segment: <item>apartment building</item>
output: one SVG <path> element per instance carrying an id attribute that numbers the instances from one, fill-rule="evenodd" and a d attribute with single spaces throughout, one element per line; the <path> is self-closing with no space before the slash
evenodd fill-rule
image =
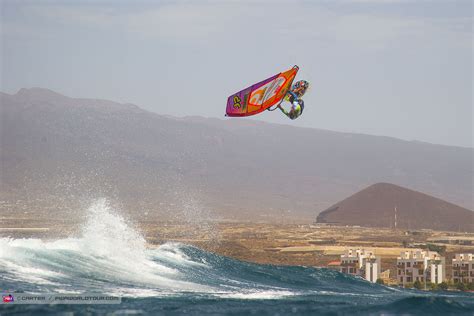
<path id="1" fill-rule="evenodd" d="M 341 255 L 340 272 L 348 274 L 360 276 L 371 282 L 375 283 L 379 276 L 381 267 L 380 262 L 380 257 L 375 256 L 374 252 L 363 249 L 359 249 L 355 250 L 351 249 L 347 249 L 343 255 Z"/>
<path id="2" fill-rule="evenodd" d="M 452 259 L 452 278 L 454 283 L 474 283 L 474 254 L 470 253 L 466 253 L 464 254 L 455 254 L 455 258 Z"/>
<path id="3" fill-rule="evenodd" d="M 397 280 L 400 285 L 405 286 L 409 283 L 413 283 L 417 281 L 424 283 L 429 282 L 438 284 L 443 282 L 445 278 L 445 258 L 440 256 L 437 252 L 431 251 L 414 250 L 403 252 L 397 259 Z"/>

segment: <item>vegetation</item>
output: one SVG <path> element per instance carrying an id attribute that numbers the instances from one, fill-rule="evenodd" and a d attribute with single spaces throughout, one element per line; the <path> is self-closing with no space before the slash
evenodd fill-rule
<path id="1" fill-rule="evenodd" d="M 426 282 L 426 289 L 433 291 L 446 291 L 450 289 L 452 290 L 467 291 L 474 291 L 474 282 L 470 283 L 451 283 L 443 282 L 439 284 L 434 283 L 430 282 Z M 425 289 L 425 284 L 417 280 L 413 283 L 406 283 L 404 288 L 414 288 L 420 290 Z M 383 280 L 377 279 L 377 284 L 384 284 Z"/>
<path id="2" fill-rule="evenodd" d="M 444 254 L 446 249 L 446 246 L 442 246 L 428 243 L 426 246 L 426 250 L 427 249 L 430 251 L 435 251 L 439 253 L 440 254 Z"/>
<path id="3" fill-rule="evenodd" d="M 456 284 L 456 289 L 457 289 L 461 291 L 465 291 L 466 289 L 466 285 L 464 283 L 460 282 Z"/>
<path id="4" fill-rule="evenodd" d="M 430 282 L 429 285 L 430 290 L 433 291 L 438 291 L 440 289 L 438 285 L 439 284 L 433 283 Z"/>
<path id="5" fill-rule="evenodd" d="M 448 288 L 448 284 L 445 282 L 443 282 L 439 284 L 438 287 L 440 290 L 446 291 Z"/>
<path id="6" fill-rule="evenodd" d="M 377 285 L 378 284 L 384 285 L 385 284 L 383 280 L 380 278 L 379 277 L 376 281 Z"/>
<path id="7" fill-rule="evenodd" d="M 461 283 L 443 282 L 439 284 L 434 283 L 430 282 L 426 282 L 426 289 L 433 291 L 445 291 L 449 290 L 470 291 L 474 291 L 474 282 L 468 283 Z M 417 280 L 413 283 L 406 283 L 404 288 L 414 288 L 420 290 L 425 289 L 425 284 Z M 384 284 L 382 279 L 378 279 L 376 283 Z"/>
<path id="8" fill-rule="evenodd" d="M 423 285 L 419 280 L 417 280 L 413 283 L 413 287 L 419 290 L 423 289 L 424 286 Z"/>

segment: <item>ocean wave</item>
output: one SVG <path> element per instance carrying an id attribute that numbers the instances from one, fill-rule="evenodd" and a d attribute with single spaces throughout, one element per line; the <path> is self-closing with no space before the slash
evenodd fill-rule
<path id="1" fill-rule="evenodd" d="M 137 299 L 161 299 L 172 305 L 190 298 L 203 304 L 217 300 L 226 306 L 233 306 L 233 301 L 245 301 L 252 306 L 252 301 L 278 301 L 275 306 L 292 313 L 291 305 L 299 311 L 324 313 L 324 306 L 343 314 L 351 312 L 377 314 L 381 311 L 391 314 L 433 311 L 444 311 L 448 314 L 454 311 L 461 314 L 472 312 L 474 295 L 452 293 L 433 294 L 386 287 L 328 269 L 297 266 L 280 266 L 249 263 L 217 255 L 189 245 L 178 243 L 167 243 L 157 247 L 149 247 L 140 233 L 127 224 L 126 220 L 115 213 L 105 200 L 99 200 L 88 209 L 89 215 L 80 236 L 50 241 L 35 239 L 21 239 L 1 238 L 0 243 L 0 288 L 33 293 L 69 293 L 94 292 Z M 275 311 L 271 303 L 264 312 Z"/>

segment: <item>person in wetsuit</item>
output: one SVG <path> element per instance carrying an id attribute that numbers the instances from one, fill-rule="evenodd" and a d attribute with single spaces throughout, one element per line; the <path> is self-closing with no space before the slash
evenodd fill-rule
<path id="1" fill-rule="evenodd" d="M 281 106 L 281 103 L 277 106 L 282 112 L 292 120 L 297 118 L 303 113 L 304 107 L 304 102 L 301 98 L 305 93 L 309 87 L 309 83 L 304 80 L 300 80 L 293 85 L 291 90 L 288 91 L 286 97 L 285 95 L 285 99 L 291 103 L 291 109 L 287 110 Z"/>

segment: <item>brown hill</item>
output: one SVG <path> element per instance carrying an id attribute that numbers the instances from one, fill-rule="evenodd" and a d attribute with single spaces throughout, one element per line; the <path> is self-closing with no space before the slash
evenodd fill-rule
<path id="1" fill-rule="evenodd" d="M 337 203 L 319 214 L 317 218 L 317 223 L 336 223 L 346 225 L 356 225 L 374 227 L 393 227 L 409 229 L 428 229 L 458 231 L 474 231 L 474 212 L 437 198 L 415 191 L 395 185 L 386 183 L 377 183 Z"/>

